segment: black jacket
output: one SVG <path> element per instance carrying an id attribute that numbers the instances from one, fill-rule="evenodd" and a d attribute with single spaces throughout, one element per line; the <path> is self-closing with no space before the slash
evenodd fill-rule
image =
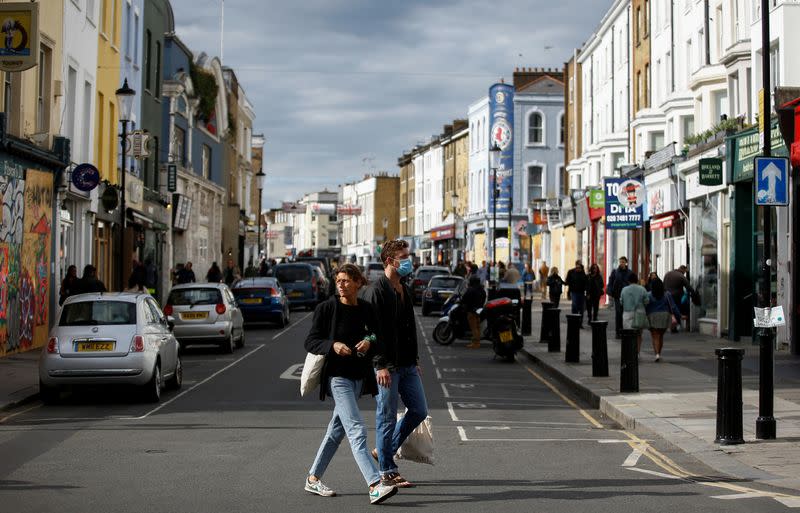
<path id="1" fill-rule="evenodd" d="M 572 269 L 568 271 L 565 282 L 569 288 L 569 292 L 583 295 L 585 293 L 587 285 L 587 275 L 583 270 L 579 271 Z"/>
<path id="2" fill-rule="evenodd" d="M 360 296 L 373 307 L 378 323 L 378 337 L 380 341 L 381 353 L 373 359 L 376 369 L 382 369 L 386 368 L 393 371 L 399 358 L 400 345 L 398 341 L 398 332 L 396 328 L 399 324 L 400 316 L 405 316 L 409 323 L 410 344 L 404 345 L 403 350 L 412 352 L 404 356 L 413 357 L 413 361 L 418 361 L 418 345 L 415 318 L 413 308 L 412 294 L 408 286 L 404 283 L 402 284 L 406 300 L 404 311 L 398 300 L 397 295 L 389 279 L 384 275 L 361 291 Z"/>
<path id="3" fill-rule="evenodd" d="M 619 299 L 620 297 L 621 290 L 630 283 L 628 277 L 634 273 L 629 268 L 623 269 L 619 267 L 612 271 L 607 284 L 607 294 L 611 296 L 615 299 Z"/>
<path id="4" fill-rule="evenodd" d="M 587 297 L 594 298 L 599 298 L 603 295 L 604 291 L 604 285 L 602 275 L 598 273 L 594 275 L 590 274 L 587 277 L 587 284 L 586 293 Z"/>
<path id="5" fill-rule="evenodd" d="M 469 286 L 462 297 L 461 304 L 470 312 L 474 312 L 478 309 L 483 307 L 486 301 L 487 295 L 482 285 L 476 286 Z"/>
<path id="6" fill-rule="evenodd" d="M 335 328 L 337 323 L 339 298 L 332 296 L 325 301 L 317 305 L 315 309 L 311 327 L 304 344 L 305 348 L 309 353 L 329 355 L 333 350 Z M 368 303 L 359 298 L 358 305 L 362 311 L 367 325 L 373 333 L 377 333 L 377 322 L 373 310 Z M 374 396 L 378 393 L 377 383 L 374 372 L 370 369 L 364 374 L 361 395 L 369 393 Z M 327 357 L 323 367 L 320 384 L 320 399 L 324 400 L 327 394 L 328 362 Z M 380 336 L 370 345 L 370 349 L 365 358 L 370 358 L 374 360 L 381 351 Z"/>

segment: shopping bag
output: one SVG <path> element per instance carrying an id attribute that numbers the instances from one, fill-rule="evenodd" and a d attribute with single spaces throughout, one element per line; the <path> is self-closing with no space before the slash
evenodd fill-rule
<path id="1" fill-rule="evenodd" d="M 632 323 L 632 329 L 645 329 L 649 328 L 649 321 L 645 309 L 636 307 L 638 308 L 634 312 Z"/>
<path id="2" fill-rule="evenodd" d="M 305 396 L 310 392 L 317 388 L 320 384 L 322 372 L 325 360 L 325 355 L 320 355 L 308 353 L 303 366 L 300 383 L 300 390 L 301 396 Z"/>
<path id="3" fill-rule="evenodd" d="M 435 465 L 434 454 L 434 447 L 431 418 L 429 415 L 408 437 L 403 443 L 396 453 L 396 458 L 421 463 Z M 402 414 L 398 414 L 398 422 L 402 418 Z"/>

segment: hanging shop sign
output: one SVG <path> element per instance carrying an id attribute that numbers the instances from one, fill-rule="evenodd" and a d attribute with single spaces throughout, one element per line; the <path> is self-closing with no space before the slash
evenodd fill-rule
<path id="1" fill-rule="evenodd" d="M 495 207 L 497 212 L 503 214 L 509 213 L 511 203 L 513 182 L 513 153 L 514 147 L 513 143 L 514 109 L 514 87 L 508 84 L 499 83 L 491 86 L 489 90 L 490 136 L 490 146 L 497 145 L 500 149 L 499 167 L 493 172 L 496 182 L 488 191 L 488 203 L 490 207 L 490 214 Z M 496 200 L 493 196 L 495 187 L 500 190 Z"/>
<path id="2" fill-rule="evenodd" d="M 561 224 L 565 227 L 570 225 L 575 224 L 575 217 L 572 203 L 572 199 L 569 197 L 564 197 L 560 199 L 561 203 L 560 207 L 561 211 Z"/>
<path id="3" fill-rule="evenodd" d="M 136 160 L 140 160 L 150 157 L 148 146 L 150 136 L 148 132 L 144 130 L 135 130 L 127 135 L 127 144 L 126 155 L 135 158 Z"/>
<path id="4" fill-rule="evenodd" d="M 88 192 L 97 187 L 100 182 L 100 174 L 98 169 L 94 166 L 87 163 L 78 165 L 74 168 L 71 174 L 71 182 L 74 187 L 83 192 Z"/>
<path id="5" fill-rule="evenodd" d="M 606 229 L 614 229 L 627 230 L 641 228 L 644 217 L 644 206 L 646 195 L 646 188 L 640 180 L 626 178 L 604 178 L 605 202 Z"/>
<path id="6" fill-rule="evenodd" d="M 336 205 L 331 203 L 312 203 L 310 207 L 312 212 L 312 213 L 320 215 L 336 215 Z"/>
<path id="7" fill-rule="evenodd" d="M 589 192 L 589 208 L 604 208 L 605 202 L 605 197 L 603 189 L 591 189 Z"/>
<path id="8" fill-rule="evenodd" d="M 700 185 L 709 186 L 713 186 L 722 185 L 723 181 L 723 161 L 719 158 L 704 158 L 699 160 L 699 181 Z"/>
<path id="9" fill-rule="evenodd" d="M 109 213 L 114 211 L 119 204 L 119 199 L 116 187 L 107 185 L 100 198 L 100 201 L 102 205 L 104 210 Z"/>
<path id="10" fill-rule="evenodd" d="M 169 192 L 175 192 L 177 189 L 177 165 L 173 164 L 167 164 L 167 187 Z"/>
<path id="11" fill-rule="evenodd" d="M 174 213 L 173 228 L 179 230 L 184 230 L 188 229 L 191 212 L 192 203 L 192 199 L 185 195 L 179 194 L 173 194 L 173 203 L 175 206 Z"/>
<path id="12" fill-rule="evenodd" d="M 651 219 L 650 224 L 650 231 L 656 231 L 671 227 L 675 223 L 678 218 L 678 213 L 670 213 L 668 215 L 656 218 Z"/>
<path id="13" fill-rule="evenodd" d="M 38 3 L 26 2 L 28 3 L 16 2 L 0 4 L 0 19 L 2 23 L 0 30 L 3 43 L 0 47 L 0 70 L 8 72 L 17 72 L 29 69 L 37 65 L 37 60 L 39 53 L 39 38 Z"/>
<path id="14" fill-rule="evenodd" d="M 761 155 L 761 146 L 757 129 L 752 129 L 730 138 L 733 146 L 732 175 L 734 182 L 752 180 L 754 175 L 754 157 Z M 780 128 L 776 121 L 772 128 L 771 137 L 771 152 L 772 156 L 789 156 L 781 134 Z"/>

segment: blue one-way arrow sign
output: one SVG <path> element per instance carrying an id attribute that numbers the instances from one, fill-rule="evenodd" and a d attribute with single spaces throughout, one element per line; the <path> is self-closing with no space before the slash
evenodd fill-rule
<path id="1" fill-rule="evenodd" d="M 765 206 L 788 206 L 788 178 L 789 162 L 787 158 L 773 157 L 755 157 L 755 172 L 756 188 L 755 201 L 756 205 Z"/>

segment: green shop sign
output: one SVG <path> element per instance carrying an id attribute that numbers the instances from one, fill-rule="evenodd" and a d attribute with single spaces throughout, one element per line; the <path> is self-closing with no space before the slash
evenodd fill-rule
<path id="1" fill-rule="evenodd" d="M 599 208 L 604 208 L 605 202 L 605 197 L 603 189 L 591 189 L 589 192 L 589 206 L 594 209 Z"/>
<path id="2" fill-rule="evenodd" d="M 699 184 L 705 186 L 713 186 L 722 185 L 723 181 L 722 173 L 723 171 L 723 161 L 719 158 L 705 158 L 699 160 Z"/>
<path id="3" fill-rule="evenodd" d="M 752 180 L 754 175 L 754 157 L 761 155 L 761 150 L 759 142 L 759 134 L 756 128 L 735 136 L 731 137 L 733 159 L 732 166 L 734 182 Z M 774 123 L 771 133 L 771 150 L 772 156 L 788 156 L 788 154 L 778 125 Z"/>

